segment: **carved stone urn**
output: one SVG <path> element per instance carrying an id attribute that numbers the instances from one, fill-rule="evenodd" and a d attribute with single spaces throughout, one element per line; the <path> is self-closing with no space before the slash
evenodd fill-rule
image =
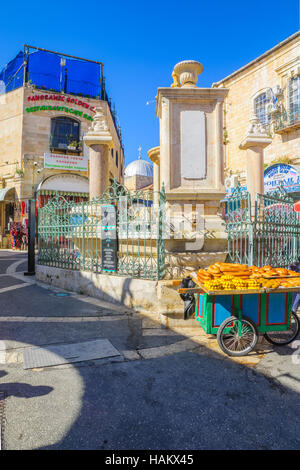
<path id="1" fill-rule="evenodd" d="M 203 72 L 203 65 L 199 62 L 192 60 L 187 60 L 179 62 L 175 65 L 174 70 L 175 74 L 179 76 L 179 79 L 182 86 L 186 88 L 189 87 L 195 88 L 198 80 L 198 76 Z"/>
<path id="2" fill-rule="evenodd" d="M 94 117 L 93 122 L 89 129 L 87 133 L 83 138 L 83 140 L 87 146 L 91 146 L 97 144 L 105 144 L 113 147 L 113 139 L 108 127 L 106 118 L 104 113 L 101 107 L 96 107 L 95 109 L 96 113 Z"/>

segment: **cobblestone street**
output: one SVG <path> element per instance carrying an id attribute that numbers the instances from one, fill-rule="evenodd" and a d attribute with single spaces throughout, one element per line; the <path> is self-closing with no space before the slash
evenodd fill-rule
<path id="1" fill-rule="evenodd" d="M 33 278 L 23 276 L 28 258 L 21 253 L 2 250 L 0 260 L 1 331 L 0 356 L 0 390 L 4 412 L 2 422 L 2 448 L 7 449 L 252 449 L 297 449 L 300 443 L 297 428 L 299 413 L 300 369 L 294 347 L 272 348 L 261 341 L 254 353 L 248 357 L 232 360 L 221 353 L 212 337 L 208 338 L 198 330 L 187 328 L 174 331 L 162 327 L 139 313 L 89 297 L 65 292 L 37 284 Z M 33 347 L 47 348 L 51 345 L 77 344 L 100 339 L 107 339 L 118 352 L 118 356 L 53 366 L 24 369 L 24 352 Z M 201 432 L 205 426 L 205 437 Z"/>

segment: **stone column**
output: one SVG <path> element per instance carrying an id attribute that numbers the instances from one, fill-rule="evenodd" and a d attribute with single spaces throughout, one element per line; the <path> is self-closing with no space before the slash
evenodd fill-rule
<path id="1" fill-rule="evenodd" d="M 95 145 L 90 145 L 90 156 L 89 179 L 90 195 L 90 199 L 97 198 L 101 196 L 107 187 L 109 182 L 108 181 L 108 145 L 100 144 Z"/>
<path id="2" fill-rule="evenodd" d="M 96 112 L 92 126 L 89 128 L 88 132 L 83 139 L 85 143 L 90 149 L 89 183 L 90 191 L 90 199 L 96 198 L 100 197 L 108 185 L 109 183 L 109 168 L 108 164 L 109 154 L 109 150 L 113 145 L 113 140 L 107 126 L 105 117 L 101 108 L 95 108 Z"/>
<path id="3" fill-rule="evenodd" d="M 256 195 L 257 193 L 264 194 L 264 148 L 272 142 L 272 140 L 267 133 L 265 127 L 261 124 L 256 116 L 253 116 L 250 120 L 250 124 L 246 134 L 240 146 L 241 149 L 245 149 L 247 151 L 246 158 L 246 169 L 247 187 L 249 194 L 250 192 L 252 206 L 254 206 Z"/>
<path id="4" fill-rule="evenodd" d="M 154 200 L 154 204 L 159 204 L 159 192 L 161 188 L 160 187 L 160 147 L 158 146 L 153 148 L 148 151 L 148 155 L 150 159 L 153 163 L 153 182 Z"/>

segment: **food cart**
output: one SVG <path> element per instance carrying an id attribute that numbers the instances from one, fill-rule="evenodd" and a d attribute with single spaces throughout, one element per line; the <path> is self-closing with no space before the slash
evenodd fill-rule
<path id="1" fill-rule="evenodd" d="M 270 289 L 266 288 L 238 290 L 230 290 L 210 291 L 203 284 L 198 287 L 190 288 L 179 288 L 178 293 L 183 294 L 189 293 L 196 296 L 195 318 L 206 333 L 216 335 L 219 346 L 228 356 L 242 356 L 251 352 L 256 346 L 259 334 L 263 334 L 268 341 L 277 345 L 285 345 L 295 340 L 300 328 L 298 316 L 292 310 L 292 293 L 300 291 L 300 287 Z"/>

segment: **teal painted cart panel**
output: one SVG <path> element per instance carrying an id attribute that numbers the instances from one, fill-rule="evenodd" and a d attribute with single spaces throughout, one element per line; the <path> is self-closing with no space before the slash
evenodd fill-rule
<path id="1" fill-rule="evenodd" d="M 233 312 L 233 296 L 226 295 L 222 296 L 223 295 L 219 295 L 217 296 L 213 296 L 212 315 L 212 328 L 214 328 L 219 327 L 222 322 L 229 316 L 234 313 Z"/>
<path id="2" fill-rule="evenodd" d="M 234 314 L 238 316 L 241 314 L 250 318 L 256 325 L 260 333 L 264 333 L 270 331 L 283 331 L 288 329 L 290 325 L 292 302 L 292 293 L 251 294 L 241 295 L 210 295 L 201 293 L 196 295 L 196 310 L 195 315 L 196 319 L 207 334 L 216 334 L 221 323 L 227 318 Z"/>

